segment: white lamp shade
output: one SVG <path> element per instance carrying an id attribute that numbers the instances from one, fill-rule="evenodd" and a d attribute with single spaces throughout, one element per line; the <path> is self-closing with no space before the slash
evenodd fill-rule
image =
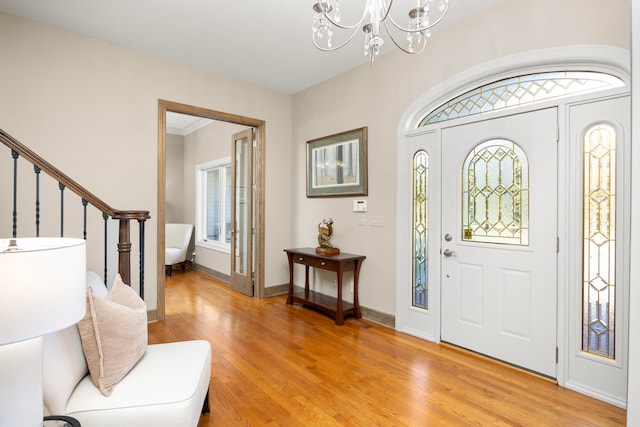
<path id="1" fill-rule="evenodd" d="M 5 251 L 9 244 L 9 239 L 0 239 L 0 345 L 10 344 L 40 336 L 63 329 L 77 322 L 84 316 L 86 309 L 86 247 L 84 239 L 64 238 L 17 238 L 16 241 L 19 251 Z"/>

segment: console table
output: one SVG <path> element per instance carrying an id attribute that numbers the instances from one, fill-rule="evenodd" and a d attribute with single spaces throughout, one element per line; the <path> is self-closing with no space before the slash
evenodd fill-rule
<path id="1" fill-rule="evenodd" d="M 345 316 L 350 315 L 357 319 L 361 318 L 358 296 L 358 280 L 360 268 L 365 256 L 343 253 L 335 255 L 324 255 L 316 253 L 314 248 L 300 248 L 296 249 L 285 249 L 289 263 L 290 281 L 286 304 L 291 305 L 297 302 L 317 309 L 334 318 L 337 325 L 343 325 Z M 332 297 L 309 290 L 309 267 L 337 272 L 337 298 Z M 342 276 L 345 271 L 353 271 L 353 304 L 342 300 Z M 294 292 L 294 264 L 301 264 L 305 266 L 305 287 L 303 291 Z"/>

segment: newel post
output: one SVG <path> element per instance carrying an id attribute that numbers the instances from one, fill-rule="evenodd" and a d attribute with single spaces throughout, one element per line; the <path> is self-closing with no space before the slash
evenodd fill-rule
<path id="1" fill-rule="evenodd" d="M 130 276 L 130 259 L 131 245 L 130 238 L 129 219 L 125 218 L 119 218 L 119 239 L 117 245 L 118 249 L 119 267 L 119 272 L 124 283 L 131 285 Z"/>
<path id="2" fill-rule="evenodd" d="M 118 254 L 118 269 L 124 283 L 131 285 L 131 274 L 130 270 L 131 266 L 131 249 L 132 245 L 130 241 L 130 221 L 133 220 L 144 221 L 150 218 L 148 211 L 115 211 L 111 218 L 119 220 Z M 140 250 L 144 253 L 144 250 L 141 246 Z M 140 285 L 142 290 L 143 283 L 141 283 Z M 143 244 L 142 238 L 140 243 Z"/>

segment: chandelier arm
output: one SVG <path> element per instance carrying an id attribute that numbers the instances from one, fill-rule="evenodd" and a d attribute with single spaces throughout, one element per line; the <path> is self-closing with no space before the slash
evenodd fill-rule
<path id="1" fill-rule="evenodd" d="M 395 22 L 392 16 L 388 13 L 388 20 L 399 30 L 408 33 L 415 33 L 431 29 L 439 23 L 440 23 L 447 13 L 449 7 L 448 3 L 445 3 L 445 8 L 441 14 L 438 19 L 426 26 L 420 27 L 413 29 L 405 27 Z"/>
<path id="2" fill-rule="evenodd" d="M 344 25 L 337 22 L 329 16 L 326 12 L 322 11 L 322 16 L 328 20 L 331 24 L 341 29 L 350 30 L 355 29 L 359 29 L 367 16 L 368 10 L 366 7 L 360 19 L 360 20 L 352 25 Z"/>
<path id="3" fill-rule="evenodd" d="M 384 21 L 384 26 L 387 33 L 394 45 L 404 52 L 410 54 L 419 54 L 423 52 L 426 46 L 426 38 L 423 37 L 420 48 L 416 50 L 412 51 L 409 50 L 400 45 L 395 39 L 392 33 L 389 29 L 386 23 L 386 21 Z"/>
<path id="4" fill-rule="evenodd" d="M 383 21 L 387 19 L 387 17 L 390 17 L 390 12 L 393 5 L 394 0 L 389 0 L 389 4 L 387 7 L 385 4 L 385 0 L 382 0 L 382 4 L 385 6 L 386 10 L 385 14 L 384 15 L 381 19 L 381 21 Z"/>
<path id="5" fill-rule="evenodd" d="M 342 43 L 335 47 L 327 48 L 319 45 L 316 40 L 315 33 L 312 37 L 312 41 L 315 47 L 320 50 L 323 51 L 328 52 L 337 50 L 347 45 L 355 36 L 358 31 L 358 28 L 354 28 L 353 31 L 349 37 Z"/>

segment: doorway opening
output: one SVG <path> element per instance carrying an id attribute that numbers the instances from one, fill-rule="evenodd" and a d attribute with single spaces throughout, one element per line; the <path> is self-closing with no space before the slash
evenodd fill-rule
<path id="1" fill-rule="evenodd" d="M 251 273 L 254 283 L 254 296 L 261 299 L 264 294 L 264 209 L 265 202 L 264 191 L 264 159 L 265 131 L 266 123 L 262 120 L 256 119 L 165 100 L 158 100 L 158 170 L 157 257 L 158 261 L 157 268 L 158 279 L 157 302 L 157 320 L 163 320 L 165 316 L 165 285 L 164 266 L 165 224 L 167 220 L 166 204 L 167 200 L 167 113 L 178 113 L 241 126 L 247 128 L 253 129 L 255 136 L 255 143 L 253 149 L 254 162 L 253 167 L 254 185 L 252 191 L 255 202 L 252 206 L 254 222 L 252 234 L 254 260 L 251 264 Z M 231 148 L 231 139 L 227 147 Z"/>

